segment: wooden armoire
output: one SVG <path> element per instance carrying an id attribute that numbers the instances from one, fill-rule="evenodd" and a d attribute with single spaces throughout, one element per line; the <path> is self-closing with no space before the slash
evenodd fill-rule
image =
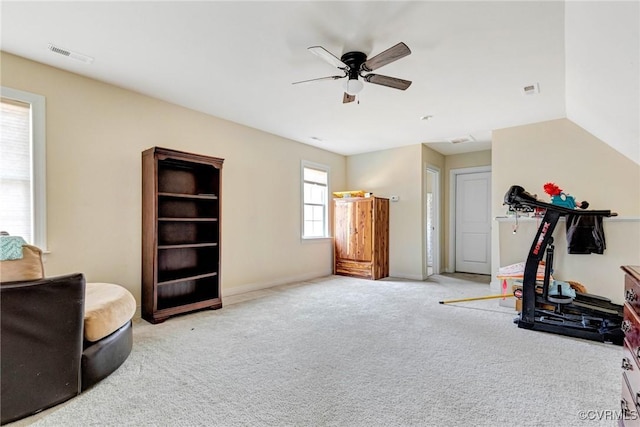
<path id="1" fill-rule="evenodd" d="M 377 197 L 355 197 L 351 198 L 334 198 L 334 274 L 352 276 L 376 280 L 389 275 L 389 199 Z"/>

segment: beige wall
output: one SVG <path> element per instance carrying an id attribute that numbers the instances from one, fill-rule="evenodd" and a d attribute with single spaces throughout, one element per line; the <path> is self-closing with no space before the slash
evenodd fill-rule
<path id="1" fill-rule="evenodd" d="M 347 172 L 348 178 L 346 190 L 362 190 L 370 192 L 377 196 L 384 197 L 399 196 L 399 201 L 390 203 L 390 231 L 389 260 L 391 276 L 423 280 L 423 268 L 422 235 L 423 227 L 422 212 L 423 198 L 422 194 L 421 145 L 412 145 L 404 147 L 350 156 L 347 159 Z"/>
<path id="2" fill-rule="evenodd" d="M 46 96 L 47 118 L 47 230 L 49 250 L 45 267 L 48 276 L 81 271 L 91 281 L 115 282 L 127 287 L 140 302 L 141 226 L 141 152 L 149 147 L 158 146 L 224 158 L 222 198 L 222 280 L 223 296 L 295 280 L 332 274 L 332 240 L 302 241 L 300 237 L 301 209 L 300 169 L 302 159 L 328 165 L 331 169 L 330 190 L 344 189 L 346 181 L 346 159 L 342 156 L 282 138 L 8 54 L 2 52 L 2 85 Z"/>
<path id="3" fill-rule="evenodd" d="M 450 155 L 445 157 L 445 165 L 447 176 L 449 171 L 453 169 L 471 168 L 481 166 L 487 166 L 491 165 L 491 150 L 485 150 L 481 151 Z"/>
<path id="4" fill-rule="evenodd" d="M 591 209 L 608 209 L 618 213 L 620 217 L 605 220 L 605 233 L 607 248 L 604 255 L 568 255 L 566 250 L 565 225 L 564 221 L 559 222 L 554 234 L 556 246 L 555 277 L 560 280 L 573 280 L 584 284 L 590 292 L 621 302 L 623 293 L 623 274 L 619 267 L 626 264 L 640 265 L 640 165 L 627 158 L 567 119 L 561 119 L 493 131 L 492 154 L 493 177 L 492 181 L 493 213 L 495 218 L 505 214 L 507 208 L 502 205 L 504 194 L 511 185 L 520 185 L 543 200 L 550 200 L 541 187 L 547 182 L 553 182 L 578 200 L 588 200 Z M 501 266 L 525 260 L 537 228 L 535 220 L 521 221 L 516 236 L 511 232 L 514 224 L 511 220 L 498 222 L 493 232 L 494 242 L 492 256 L 494 273 Z"/>

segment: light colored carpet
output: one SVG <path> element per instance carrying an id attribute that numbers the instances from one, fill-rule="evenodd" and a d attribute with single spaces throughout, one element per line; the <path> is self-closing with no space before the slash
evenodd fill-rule
<path id="1" fill-rule="evenodd" d="M 38 426 L 573 426 L 615 426 L 613 420 L 581 420 L 581 411 L 615 411 L 619 409 L 622 353 L 621 347 L 520 329 L 512 321 L 516 313 L 491 299 L 441 306 L 440 300 L 489 295 L 489 285 L 471 275 L 442 275 L 425 282 L 390 279 L 371 281 L 333 276 L 230 298 L 222 310 L 191 313 L 153 326 L 141 320 L 134 325 L 134 350 L 122 367 L 92 389 L 65 404 L 24 422 Z"/>

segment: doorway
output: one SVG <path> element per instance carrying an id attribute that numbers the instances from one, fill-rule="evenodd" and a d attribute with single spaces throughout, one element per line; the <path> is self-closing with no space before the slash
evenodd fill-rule
<path id="1" fill-rule="evenodd" d="M 450 238 L 449 271 L 491 275 L 491 174 L 490 167 L 480 167 L 452 170 L 450 186 L 451 193 L 450 222 Z"/>
<path id="2" fill-rule="evenodd" d="M 426 215 L 425 258 L 425 270 L 423 274 L 426 277 L 440 273 L 440 222 L 439 217 L 440 207 L 440 170 L 433 166 L 427 166 L 426 171 L 425 199 L 426 203 L 425 209 Z"/>

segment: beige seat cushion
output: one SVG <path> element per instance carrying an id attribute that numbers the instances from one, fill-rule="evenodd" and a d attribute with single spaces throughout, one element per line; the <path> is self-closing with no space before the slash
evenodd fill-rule
<path id="1" fill-rule="evenodd" d="M 108 283 L 86 283 L 84 330 L 85 339 L 92 342 L 97 341 L 109 335 L 122 326 L 132 318 L 136 309 L 136 302 L 132 294 L 126 289 L 119 285 Z"/>
<path id="2" fill-rule="evenodd" d="M 38 247 L 30 245 L 22 245 L 23 255 L 22 259 L 14 260 L 0 261 L 0 282 L 6 282 L 21 281 L 38 280 L 44 278 L 44 270 L 42 260 L 42 252 Z"/>

